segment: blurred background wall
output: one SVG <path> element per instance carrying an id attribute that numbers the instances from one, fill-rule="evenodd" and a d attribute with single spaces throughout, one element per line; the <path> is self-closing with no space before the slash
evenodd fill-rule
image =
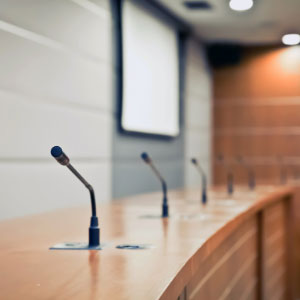
<path id="1" fill-rule="evenodd" d="M 186 186 L 198 186 L 200 181 L 199 175 L 190 162 L 191 157 L 197 157 L 210 178 L 211 135 L 212 111 L 212 86 L 211 73 L 208 65 L 206 59 L 203 46 L 196 39 L 190 38 L 185 43 L 184 73 L 183 77 L 185 81 L 182 88 L 182 97 L 183 120 L 179 137 L 168 139 L 164 139 L 153 137 L 130 136 L 119 132 L 117 124 L 118 122 L 116 115 L 113 136 L 113 197 L 117 197 L 158 190 L 160 188 L 159 183 L 151 171 L 142 162 L 140 158 L 141 152 L 145 151 L 149 152 L 165 178 L 166 178 L 169 188 L 176 188 Z"/>
<path id="2" fill-rule="evenodd" d="M 0 90 L 1 116 L 0 179 L 1 183 L 0 196 L 1 201 L 0 218 L 6 218 L 50 210 L 57 208 L 86 203 L 88 196 L 86 191 L 74 176 L 69 176 L 68 170 L 57 165 L 50 155 L 50 148 L 54 145 L 61 145 L 71 157 L 73 163 L 95 186 L 98 202 L 108 201 L 111 196 L 111 135 L 113 118 L 112 107 L 113 87 L 112 83 L 114 65 L 111 54 L 111 18 L 108 1 L 36 1 L 0 0 Z"/>
<path id="3" fill-rule="evenodd" d="M 283 172 L 289 181 L 293 181 L 297 187 L 300 173 L 299 163 L 300 107 L 300 47 L 285 47 L 267 46 L 263 47 L 248 47 L 244 49 L 241 62 L 233 66 L 213 69 L 214 85 L 214 107 L 213 111 L 214 133 L 213 149 L 215 159 L 218 153 L 223 153 L 226 158 L 233 163 L 235 182 L 246 184 L 247 180 L 247 173 L 244 167 L 236 163 L 235 159 L 237 155 L 242 155 L 256 173 L 257 184 L 279 184 Z M 226 178 L 224 167 L 214 159 L 214 173 L 214 183 L 221 184 L 225 182 Z M 296 201 L 293 208 L 294 220 L 300 220 L 300 203 Z M 300 244 L 300 229 L 298 224 L 295 229 L 294 243 Z M 299 268 L 300 253 L 295 253 Z M 295 199 L 299 199 L 298 188 Z M 300 288 L 297 284 L 298 295 Z"/>
<path id="4" fill-rule="evenodd" d="M 276 184 L 280 182 L 281 169 L 285 169 L 290 178 L 298 178 L 300 169 L 297 165 L 299 163 L 300 107 L 300 50 L 298 46 L 289 48 L 270 46 L 266 47 L 247 47 L 242 50 L 242 59 L 239 64 L 214 70 L 214 156 L 216 157 L 218 153 L 224 153 L 225 157 L 234 161 L 237 155 L 242 155 L 252 166 L 256 174 L 258 183 L 269 183 Z M 239 164 L 234 164 L 236 182 L 247 183 L 247 174 L 244 167 Z M 224 168 L 214 160 L 214 179 L 217 184 L 224 182 L 225 177 Z"/>
<path id="5" fill-rule="evenodd" d="M 185 167 L 184 171 L 185 177 L 185 186 L 199 186 L 200 182 L 200 178 L 191 162 L 191 157 L 196 157 L 210 180 L 212 175 L 211 168 L 212 150 L 211 143 L 212 145 L 213 126 L 212 122 L 213 94 L 213 82 L 212 73 L 207 61 L 206 55 L 204 49 L 194 40 L 189 40 L 187 46 L 186 75 L 186 82 L 184 102 L 185 120 Z"/>
<path id="6" fill-rule="evenodd" d="M 147 168 L 142 163 L 139 157 L 140 151 L 145 150 L 152 154 L 153 159 L 157 160 L 162 171 L 172 188 L 188 185 L 198 184 L 199 176 L 189 165 L 190 155 L 197 156 L 204 164 L 208 173 L 211 165 L 207 160 L 210 156 L 211 104 L 211 77 L 203 53 L 202 45 L 191 36 L 187 41 L 184 111 L 184 120 L 180 137 L 174 140 L 164 141 L 125 136 L 116 132 L 116 77 L 119 71 L 114 54 L 113 31 L 113 16 L 110 0 L 0 0 L 0 106 L 0 133 L 2 137 L 0 151 L 0 179 L 1 183 L 0 196 L 1 202 L 0 219 L 8 218 L 52 210 L 57 208 L 85 204 L 89 195 L 76 178 L 68 174 L 68 170 L 58 165 L 50 156 L 50 148 L 54 145 L 61 145 L 70 157 L 74 165 L 94 185 L 98 202 L 110 201 L 114 197 L 157 190 L 161 187 Z"/>

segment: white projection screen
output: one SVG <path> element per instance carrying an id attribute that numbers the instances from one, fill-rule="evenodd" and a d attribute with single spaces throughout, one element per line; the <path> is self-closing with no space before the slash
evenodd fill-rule
<path id="1" fill-rule="evenodd" d="M 121 128 L 126 131 L 132 132 L 161 135 L 174 137 L 179 134 L 179 57 L 177 31 L 161 19 L 157 17 L 143 7 L 130 0 L 124 0 L 122 10 L 122 57 L 123 63 Z"/>

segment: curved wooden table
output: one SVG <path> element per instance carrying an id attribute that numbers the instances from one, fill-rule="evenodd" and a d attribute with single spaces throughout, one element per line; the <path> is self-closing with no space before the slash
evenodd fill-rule
<path id="1" fill-rule="evenodd" d="M 102 251 L 70 251 L 48 250 L 50 246 L 60 242 L 73 241 L 86 241 L 90 212 L 88 206 L 1 222 L 0 227 L 0 299 L 138 299 L 232 299 L 289 299 L 289 276 L 287 247 L 289 243 L 289 208 L 293 193 L 293 188 L 260 187 L 255 193 L 240 188 L 230 200 L 222 190 L 214 190 L 209 193 L 209 204 L 204 209 L 199 203 L 200 194 L 198 190 L 188 190 L 170 191 L 169 198 L 171 217 L 167 219 L 142 217 L 146 215 L 160 213 L 161 193 L 155 193 L 123 199 L 98 207 L 101 231 L 101 241 L 108 244 Z M 125 250 L 115 249 L 116 245 L 126 243 L 152 244 L 153 248 L 145 250 Z"/>

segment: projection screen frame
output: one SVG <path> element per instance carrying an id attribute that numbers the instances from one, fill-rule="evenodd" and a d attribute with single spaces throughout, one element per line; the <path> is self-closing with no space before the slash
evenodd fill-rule
<path id="1" fill-rule="evenodd" d="M 185 57 L 185 40 L 190 31 L 190 27 L 156 2 L 151 0 L 131 0 L 164 22 L 174 27 L 177 37 L 178 67 L 178 99 L 178 118 L 179 134 L 175 136 L 169 135 L 145 132 L 126 130 L 122 124 L 123 102 L 123 33 L 122 35 L 123 28 L 122 24 L 123 16 L 123 2 L 126 0 L 116 0 L 114 10 L 117 22 L 115 27 L 116 31 L 115 38 L 116 51 L 117 79 L 117 122 L 118 132 L 125 135 L 159 139 L 173 139 L 177 138 L 182 134 L 183 122 L 183 101 L 184 79 Z"/>

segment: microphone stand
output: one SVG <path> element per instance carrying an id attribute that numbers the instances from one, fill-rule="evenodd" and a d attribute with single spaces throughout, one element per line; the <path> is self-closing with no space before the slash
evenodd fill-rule
<path id="1" fill-rule="evenodd" d="M 196 169 L 197 169 L 201 176 L 202 182 L 202 190 L 201 203 L 204 205 L 206 205 L 207 201 L 207 179 L 205 173 L 201 167 L 198 162 L 195 158 L 192 158 L 191 161 L 194 166 L 195 164 Z"/>
<path id="2" fill-rule="evenodd" d="M 222 164 L 223 162 L 224 167 L 227 172 L 227 189 L 228 195 L 232 195 L 234 191 L 234 176 L 232 171 L 225 162 L 223 155 L 219 155 L 218 158 L 218 159 Z"/>
<path id="3" fill-rule="evenodd" d="M 88 244 L 82 243 L 69 243 L 59 244 L 49 249 L 66 250 L 70 249 L 77 250 L 101 250 L 100 243 L 100 230 L 98 226 L 98 219 L 96 211 L 96 203 L 94 190 L 92 186 L 87 182 L 75 168 L 71 165 L 70 160 L 67 156 L 62 150 L 59 146 L 56 146 L 51 149 L 51 155 L 62 165 L 67 167 L 85 186 L 89 191 L 90 194 L 91 208 L 92 215 L 90 220 L 89 235 L 89 240 Z"/>
<path id="4" fill-rule="evenodd" d="M 256 186 L 255 177 L 254 171 L 250 168 L 248 164 L 246 164 L 246 163 L 240 155 L 239 157 L 238 155 L 237 160 L 241 165 L 245 167 L 248 173 L 248 185 L 250 189 L 250 190 L 254 190 L 255 186 Z"/>
<path id="5" fill-rule="evenodd" d="M 145 152 L 141 154 L 141 158 L 143 159 L 146 164 L 148 164 L 155 174 L 160 181 L 162 186 L 163 195 L 162 208 L 162 218 L 170 217 L 169 216 L 168 200 L 167 195 L 167 186 L 166 182 L 161 175 L 158 170 L 153 163 L 151 159 L 147 153 Z"/>

